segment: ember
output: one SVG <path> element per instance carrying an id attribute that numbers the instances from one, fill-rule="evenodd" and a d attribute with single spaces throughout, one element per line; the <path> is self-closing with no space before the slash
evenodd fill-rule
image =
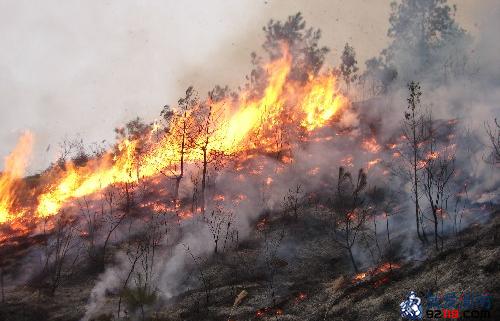
<path id="1" fill-rule="evenodd" d="M 371 137 L 371 138 L 364 140 L 362 144 L 362 148 L 372 153 L 376 153 L 380 151 L 382 146 L 378 145 L 376 138 L 375 140 L 375 137 Z"/>
<path id="2" fill-rule="evenodd" d="M 298 303 L 301 302 L 307 299 L 307 294 L 303 292 L 299 292 L 297 295 L 295 300 L 297 304 Z"/>
<path id="3" fill-rule="evenodd" d="M 258 222 L 256 226 L 257 230 L 261 231 L 264 230 L 268 223 L 267 218 L 264 218 L 262 219 Z"/>
<path id="4" fill-rule="evenodd" d="M 398 269 L 402 266 L 396 263 L 386 262 L 374 268 L 369 269 L 368 271 L 359 273 L 354 276 L 352 280 L 353 283 L 363 282 L 369 280 L 373 279 L 372 278 L 381 274 L 384 274 L 396 269 Z M 374 283 L 377 287 L 387 282 L 379 283 L 382 281 L 378 280 L 377 279 Z"/>

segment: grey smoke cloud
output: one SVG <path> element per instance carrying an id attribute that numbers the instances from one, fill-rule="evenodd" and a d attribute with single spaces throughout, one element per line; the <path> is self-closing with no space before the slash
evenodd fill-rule
<path id="1" fill-rule="evenodd" d="M 174 103 L 188 85 L 194 84 L 202 94 L 215 84 L 240 85 L 250 68 L 249 55 L 251 51 L 258 50 L 262 41 L 261 27 L 271 18 L 280 19 L 301 10 L 310 26 L 321 28 L 323 32 L 323 43 L 333 49 L 327 62 L 335 64 L 345 41 L 352 43 L 357 50 L 360 64 L 367 58 L 377 54 L 385 44 L 389 1 L 303 1 L 213 1 L 209 2 L 189 1 L 155 1 L 149 2 L 127 1 L 46 1 L 42 2 L 20 1 L 3 1 L 0 5 L 0 127 L 0 155 L 6 155 L 13 147 L 21 131 L 31 129 L 36 137 L 36 145 L 31 172 L 41 170 L 57 157 L 57 144 L 67 137 L 75 137 L 78 133 L 89 143 L 105 139 L 113 141 L 113 128 L 138 115 L 148 120 L 156 118 L 163 104 Z M 475 9 L 492 7 L 494 1 L 469 2 L 461 0 L 459 6 L 465 5 L 458 18 L 468 26 L 473 26 Z M 44 152 L 50 143 L 50 152 Z"/>

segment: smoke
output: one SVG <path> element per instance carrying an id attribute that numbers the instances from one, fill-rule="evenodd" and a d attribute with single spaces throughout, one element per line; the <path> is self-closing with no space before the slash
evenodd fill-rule
<path id="1" fill-rule="evenodd" d="M 485 148 L 484 121 L 491 121 L 498 111 L 497 103 L 500 99 L 500 64 L 496 58 L 497 51 L 498 10 L 490 12 L 490 18 L 481 27 L 481 34 L 464 54 L 469 58 L 465 67 L 453 73 L 437 68 L 446 62 L 448 57 L 456 56 L 457 47 L 444 47 L 437 57 L 446 57 L 441 61 L 434 61 L 432 71 L 424 66 L 423 51 L 400 50 L 396 54 L 396 67 L 411 64 L 411 71 L 400 69 L 400 74 L 386 94 L 368 101 L 353 104 L 331 128 L 322 129 L 317 141 L 310 137 L 311 141 L 292 147 L 291 163 L 285 163 L 275 157 L 260 155 L 245 163 L 244 176 L 236 169 L 230 167 L 218 172 L 211 177 L 213 194 L 224 194 L 224 201 L 209 200 L 208 214 L 221 205 L 225 212 L 234 214 L 232 229 L 236 230 L 240 239 L 245 239 L 254 231 L 256 220 L 265 212 L 282 210 L 284 198 L 290 190 L 300 185 L 304 195 L 321 192 L 325 194 L 332 193 L 339 165 L 343 166 L 354 173 L 361 167 L 367 171 L 370 186 L 386 186 L 389 181 L 382 162 L 370 167 L 369 162 L 376 160 L 383 153 L 390 153 L 384 145 L 400 134 L 400 125 L 406 105 L 407 90 L 406 85 L 407 80 L 421 81 L 423 91 L 422 104 L 433 112 L 435 119 L 459 119 L 457 138 L 457 167 L 461 169 L 468 187 L 467 202 L 481 205 L 498 202 L 499 182 L 498 171 L 483 161 Z M 199 216 L 172 226 L 165 239 L 161 240 L 162 249 L 156 255 L 152 269 L 153 283 L 161 298 L 167 300 L 185 291 L 189 277 L 201 262 L 212 255 L 214 248 L 213 236 L 206 221 Z M 106 296 L 108 292 L 120 292 L 132 266 L 131 253 L 121 250 L 115 254 L 114 261 L 99 277 L 92 291 L 83 320 L 88 320 L 103 309 L 107 302 Z M 195 68 L 183 66 L 184 75 L 180 81 L 179 89 L 195 81 L 201 92 L 213 85 L 213 75 L 230 74 L 240 77 L 242 73 L 232 68 L 225 70 L 224 63 L 228 56 L 218 57 L 214 54 L 210 64 L 202 60 Z M 402 229 L 401 234 L 410 234 L 413 227 L 412 204 L 409 196 L 411 189 L 408 183 L 396 181 L 393 186 L 404 193 L 397 198 L 402 203 L 403 213 L 390 221 L 394 230 Z M 113 241 L 115 244 L 149 233 L 149 224 L 137 220 L 119 228 Z M 421 248 L 415 245 L 413 236 L 402 237 L 402 250 L 408 258 L 422 255 Z M 181 198 L 190 199 L 194 184 L 187 178 L 198 170 L 194 167 L 189 169 L 181 187 Z M 374 152 L 362 147 L 364 141 L 374 138 L 382 152 Z M 365 264 L 369 261 L 366 251 L 358 246 L 355 250 L 358 259 Z M 162 105 L 163 96 L 140 104 Z M 235 54 L 232 60 L 237 65 L 245 65 L 239 54 Z M 294 246 L 290 243 L 283 246 L 282 253 L 288 254 Z M 427 70 L 426 73 L 415 73 L 416 79 L 411 78 L 413 70 Z M 363 96 L 359 87 L 353 95 L 359 97 Z M 354 45 L 358 51 L 364 52 L 364 47 Z M 256 39 L 252 30 L 247 38 Z M 135 98 L 126 103 L 132 108 Z M 212 52 L 220 53 L 219 49 L 214 47 Z M 151 91 L 162 91 L 157 86 Z M 230 78 L 221 78 L 223 83 Z M 200 261 L 193 261 L 191 255 Z M 132 280 L 128 285 L 134 287 Z"/>

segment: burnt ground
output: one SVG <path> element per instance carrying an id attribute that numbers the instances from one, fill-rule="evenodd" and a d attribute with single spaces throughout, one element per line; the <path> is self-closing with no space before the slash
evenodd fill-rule
<path id="1" fill-rule="evenodd" d="M 312 211 L 296 219 L 279 217 L 267 220 L 265 227 L 256 229 L 250 238 L 240 243 L 237 250 L 214 256 L 194 267 L 186 281 L 185 292 L 169 300 L 157 301 L 147 309 L 148 320 L 237 320 L 400 320 L 398 308 L 406 293 L 412 290 L 417 291 L 423 298 L 428 291 L 438 293 L 471 291 L 492 293 L 494 297 L 492 315 L 498 315 L 498 300 L 500 273 L 500 219 L 496 212 L 484 225 L 473 225 L 456 237 L 451 237 L 445 242 L 443 251 L 435 252 L 431 246 L 425 247 L 418 259 L 403 259 L 404 252 L 391 255 L 402 266 L 357 282 L 352 281 L 353 273 L 345 252 L 333 241 L 329 227 L 318 213 Z M 42 320 L 65 321 L 80 320 L 84 314 L 87 300 L 98 275 L 83 268 L 66 279 L 53 298 L 28 286 L 5 287 L 5 302 L 0 305 L 0 321 L 33 321 Z M 116 309 L 118 297 L 117 293 L 108 293 L 106 306 L 94 320 L 113 320 L 110 313 Z M 393 242 L 395 247 L 404 241 L 404 233 L 394 235 Z M 130 313 L 123 320 L 142 320 L 141 314 Z M 365 262 L 361 269 L 367 270 L 371 262 Z M 239 294 L 242 298 L 238 304 L 234 304 Z"/>

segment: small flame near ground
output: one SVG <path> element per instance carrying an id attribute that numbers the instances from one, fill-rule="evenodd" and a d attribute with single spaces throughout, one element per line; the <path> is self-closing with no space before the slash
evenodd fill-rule
<path id="1" fill-rule="evenodd" d="M 361 272 L 357 274 L 352 278 L 352 282 L 355 283 L 364 282 L 372 279 L 380 275 L 385 274 L 394 270 L 401 268 L 401 264 L 390 262 L 385 262 L 376 267 L 370 269 L 364 272 Z M 374 287 L 378 287 L 383 284 L 388 283 L 389 279 L 388 275 L 374 281 Z"/>

